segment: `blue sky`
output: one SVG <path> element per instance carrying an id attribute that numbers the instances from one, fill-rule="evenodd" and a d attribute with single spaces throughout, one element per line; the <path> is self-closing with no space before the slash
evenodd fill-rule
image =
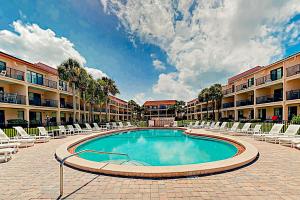
<path id="1" fill-rule="evenodd" d="M 91 0 L 87 1 L 73 0 L 66 1 L 50 0 L 41 1 L 27 0 L 10 1 L 1 1 L 0 12 L 0 50 L 4 51 L 33 62 L 41 61 L 54 67 L 68 56 L 78 58 L 97 78 L 105 73 L 116 81 L 121 91 L 120 97 L 128 100 L 133 98 L 141 103 L 147 99 L 170 99 L 174 98 L 187 100 L 196 96 L 201 88 L 215 82 L 225 83 L 226 79 L 232 75 L 258 65 L 264 65 L 300 50 L 299 40 L 300 28 L 299 6 L 296 1 L 275 1 L 267 0 L 261 4 L 261 8 L 256 8 L 255 0 L 251 3 L 242 3 L 238 1 L 214 1 L 214 3 L 204 3 L 196 0 L 176 1 L 143 1 Z M 259 14 L 253 17 L 253 11 Z M 266 8 L 271 12 L 265 12 Z"/>

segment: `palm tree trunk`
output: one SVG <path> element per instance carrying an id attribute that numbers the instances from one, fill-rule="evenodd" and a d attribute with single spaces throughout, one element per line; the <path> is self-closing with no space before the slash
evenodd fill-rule
<path id="1" fill-rule="evenodd" d="M 90 117 L 91 115 L 90 120 L 91 118 L 91 124 L 94 120 L 93 111 L 94 104 L 91 104 L 90 113 Z"/>
<path id="2" fill-rule="evenodd" d="M 86 119 L 86 96 L 84 91 L 83 93 L 83 102 L 84 116 L 84 124 L 87 120 Z"/>
<path id="3" fill-rule="evenodd" d="M 106 100 L 106 111 L 105 109 L 106 115 L 106 120 L 109 121 L 108 118 L 108 97 Z"/>
<path id="4" fill-rule="evenodd" d="M 72 86 L 73 100 L 73 123 L 77 122 L 76 121 L 76 97 L 75 84 L 76 83 L 72 82 Z"/>
<path id="5" fill-rule="evenodd" d="M 212 101 L 213 105 L 213 120 L 215 120 L 215 101 L 214 100 Z"/>
<path id="6" fill-rule="evenodd" d="M 208 119 L 208 101 L 206 102 L 207 110 L 207 114 L 206 119 Z"/>

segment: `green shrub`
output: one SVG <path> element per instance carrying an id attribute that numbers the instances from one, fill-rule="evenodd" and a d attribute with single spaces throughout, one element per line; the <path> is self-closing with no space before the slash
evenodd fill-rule
<path id="1" fill-rule="evenodd" d="M 9 127 L 12 126 L 27 126 L 28 125 L 28 121 L 21 119 L 11 119 L 7 120 L 7 122 Z"/>
<path id="2" fill-rule="evenodd" d="M 290 121 L 294 124 L 300 124 L 300 116 L 293 116 L 292 121 Z"/>

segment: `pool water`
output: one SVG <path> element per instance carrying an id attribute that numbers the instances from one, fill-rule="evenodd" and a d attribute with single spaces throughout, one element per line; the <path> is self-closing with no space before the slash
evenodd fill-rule
<path id="1" fill-rule="evenodd" d="M 157 166 L 168 166 L 177 165 L 196 164 L 221 160 L 223 160 L 234 156 L 238 151 L 236 147 L 228 142 L 216 139 L 204 137 L 196 137 L 185 135 L 182 130 L 164 129 L 147 129 L 145 130 L 140 130 L 124 132 L 108 136 L 95 138 L 80 145 L 75 149 L 75 152 L 88 149 L 92 150 L 108 152 L 123 153 L 127 154 L 130 158 L 120 155 L 101 155 L 88 152 L 79 154 L 80 157 L 91 161 L 104 162 L 110 162 L 118 164 Z"/>

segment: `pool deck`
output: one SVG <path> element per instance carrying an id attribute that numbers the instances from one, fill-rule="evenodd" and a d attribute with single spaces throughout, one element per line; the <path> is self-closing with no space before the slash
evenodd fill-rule
<path id="1" fill-rule="evenodd" d="M 247 136 L 234 136 L 252 144 L 257 147 L 260 153 L 258 160 L 251 164 L 240 169 L 224 173 L 207 176 L 198 176 L 185 178 L 167 179 L 143 179 L 115 177 L 88 173 L 65 167 L 65 189 L 64 194 L 67 199 L 270 199 L 274 200 L 281 199 L 300 199 L 300 150 L 255 140 Z M 71 141 L 82 136 L 72 136 L 62 139 L 56 139 L 44 144 L 37 144 L 33 147 L 22 149 L 7 163 L 0 164 L 0 199 L 56 199 L 59 195 L 59 165 L 57 161 L 54 157 L 55 150 L 64 143 Z"/>

